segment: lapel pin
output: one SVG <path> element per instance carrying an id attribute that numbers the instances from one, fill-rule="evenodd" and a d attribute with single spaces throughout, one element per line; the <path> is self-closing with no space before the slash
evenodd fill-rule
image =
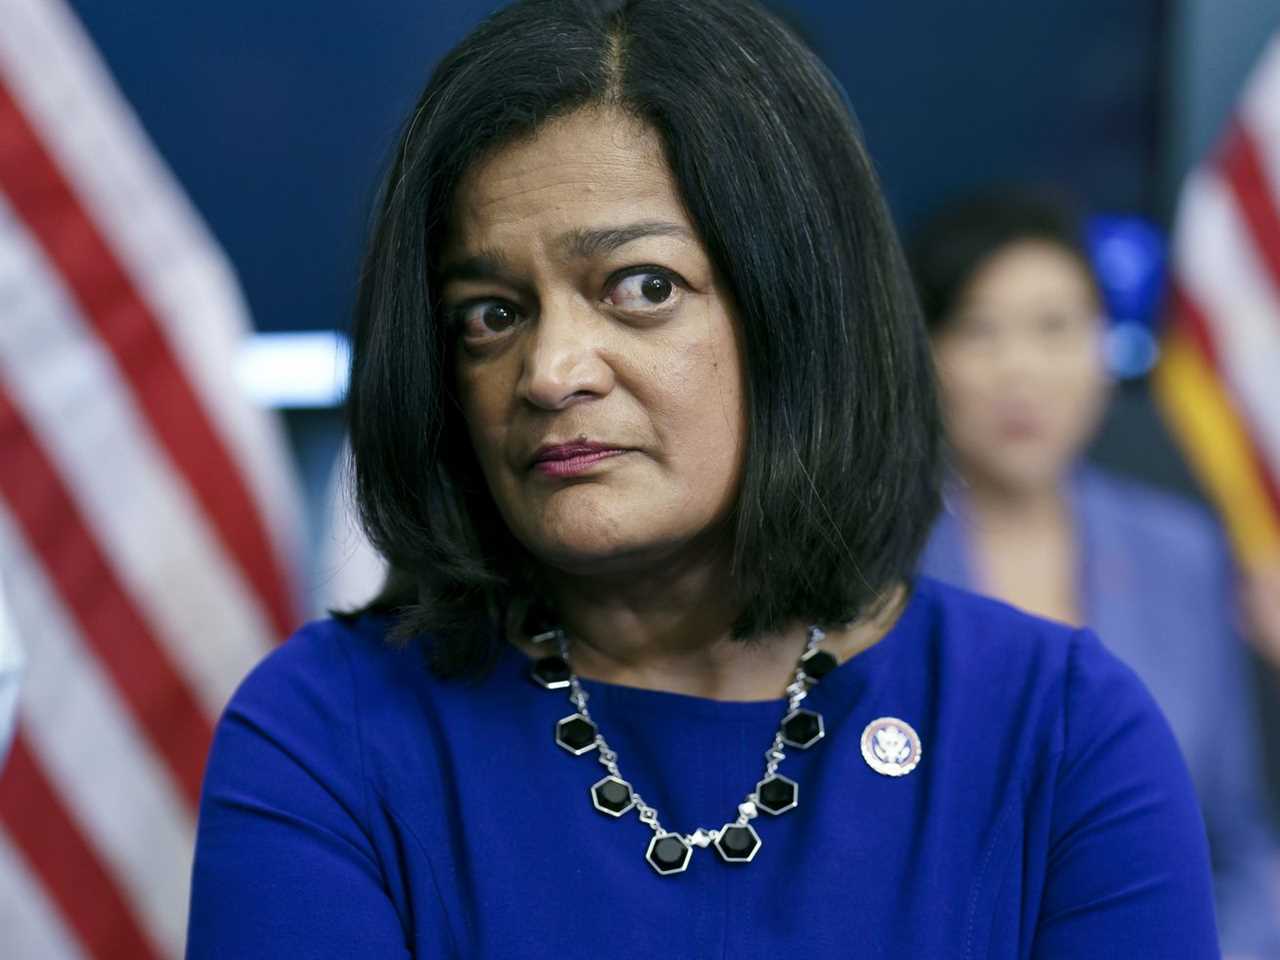
<path id="1" fill-rule="evenodd" d="M 861 748 L 864 759 L 873 770 L 885 776 L 898 777 L 908 774 L 916 767 L 922 757 L 922 745 L 917 732 L 905 721 L 892 717 L 881 717 L 870 722 L 864 729 L 861 739 Z"/>

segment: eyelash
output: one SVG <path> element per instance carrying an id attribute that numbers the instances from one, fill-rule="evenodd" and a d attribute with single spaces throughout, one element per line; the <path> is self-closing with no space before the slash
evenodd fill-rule
<path id="1" fill-rule="evenodd" d="M 655 265 L 648 264 L 628 267 L 616 271 L 607 278 L 605 285 L 606 296 L 627 280 L 636 276 L 658 276 L 671 283 L 673 287 L 686 291 L 690 289 L 688 284 L 677 272 Z M 518 319 L 524 319 L 524 312 L 518 305 L 509 300 L 499 297 L 481 297 L 468 300 L 448 309 L 446 313 L 446 320 L 450 328 L 460 335 L 465 336 L 465 325 L 468 312 L 481 305 L 502 306 L 516 314 Z M 655 309 L 642 312 L 649 313 L 658 313 L 669 307 L 668 303 L 654 304 Z M 501 336 L 500 332 L 493 337 Z"/>

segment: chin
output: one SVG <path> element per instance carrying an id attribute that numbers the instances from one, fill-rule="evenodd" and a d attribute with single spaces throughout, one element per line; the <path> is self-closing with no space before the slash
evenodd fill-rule
<path id="1" fill-rule="evenodd" d="M 626 572 L 643 566 L 645 557 L 652 548 L 651 544 L 629 544 L 606 538 L 585 536 L 568 538 L 561 536 L 553 538 L 540 538 L 537 542 L 527 545 L 531 552 L 542 564 L 575 576 L 587 576 Z"/>
<path id="2" fill-rule="evenodd" d="M 1064 463 L 1060 457 L 1038 456 L 1019 458 L 1000 464 L 994 472 L 1008 489 L 1026 492 L 1042 490 L 1058 485 L 1065 477 L 1070 468 L 1070 463 Z"/>
<path id="3" fill-rule="evenodd" d="M 573 575 L 588 576 L 644 571 L 670 561 L 682 548 L 700 540 L 700 535 L 715 525 L 719 513 L 711 503 L 689 502 L 689 498 L 640 496 L 629 490 L 612 489 L 600 484 L 584 484 L 574 488 L 567 488 L 540 502 L 530 504 L 523 517 L 507 515 L 509 523 L 531 555 L 547 565 Z"/>
<path id="4" fill-rule="evenodd" d="M 544 522 L 524 541 L 528 550 L 543 563 L 569 574 L 585 576 L 639 571 L 670 552 L 673 544 L 680 542 L 681 537 L 665 535 L 654 528 L 652 511 L 628 515 L 600 512 L 566 516 L 544 516 Z"/>

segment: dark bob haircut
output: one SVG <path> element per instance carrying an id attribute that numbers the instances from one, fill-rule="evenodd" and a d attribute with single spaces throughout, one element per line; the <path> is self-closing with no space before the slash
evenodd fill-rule
<path id="1" fill-rule="evenodd" d="M 1096 291 L 1096 281 L 1087 249 L 1082 218 L 1069 200 L 1048 189 L 1024 186 L 988 190 L 953 203 L 937 211 L 911 239 L 910 261 L 928 330 L 934 334 L 942 332 L 953 318 L 959 302 L 979 270 L 996 254 L 1017 243 L 1031 240 L 1051 244 L 1070 254 L 1080 263 Z"/>
<path id="2" fill-rule="evenodd" d="M 736 305 L 745 365 L 747 431 L 745 465 L 735 509 L 733 573 L 741 604 L 733 635 L 747 640 L 792 620 L 835 624 L 861 616 L 896 581 L 910 577 L 938 504 L 939 424 L 928 347 L 906 265 L 848 106 L 823 64 L 778 20 L 753 3 L 727 0 L 526 0 L 503 9 L 480 26 L 439 64 L 403 133 L 382 194 L 357 302 L 349 407 L 356 494 L 365 530 L 395 571 L 371 608 L 397 613 L 396 638 L 422 637 L 437 671 L 447 676 L 481 672 L 491 663 L 509 618 L 524 617 L 539 595 L 537 565 L 505 529 L 477 466 L 453 390 L 453 336 L 440 315 L 436 258 L 444 246 L 456 189 L 465 172 L 492 151 L 528 136 L 549 119 L 598 104 L 627 112 L 656 131 L 694 227 Z"/>

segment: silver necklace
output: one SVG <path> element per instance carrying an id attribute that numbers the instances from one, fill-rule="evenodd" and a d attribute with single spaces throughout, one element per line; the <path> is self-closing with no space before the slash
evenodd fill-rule
<path id="1" fill-rule="evenodd" d="M 533 643 L 544 644 L 555 640 L 559 652 L 536 659 L 530 667 L 531 679 L 546 690 L 566 689 L 575 711 L 559 720 L 555 728 L 555 743 L 574 756 L 592 753 L 608 773 L 588 790 L 593 807 L 602 814 L 618 819 L 634 809 L 641 821 L 653 831 L 644 858 L 659 875 L 674 875 L 687 870 L 694 848 L 713 847 L 725 863 L 749 863 L 762 847 L 762 840 L 751 822 L 761 811 L 777 816 L 798 806 L 799 784 L 777 772 L 786 755 L 785 748 L 807 749 L 825 737 L 822 714 L 800 706 L 811 688 L 838 665 L 834 655 L 816 648 L 826 635 L 817 625 L 808 627 L 805 648 L 796 664 L 792 681 L 786 686 L 787 708 L 765 757 L 764 775 L 739 806 L 737 817 L 716 829 L 698 828 L 686 835 L 664 829 L 656 810 L 650 806 L 621 774 L 616 753 L 610 748 L 587 709 L 588 696 L 569 664 L 569 639 L 559 626 L 531 637 Z"/>

